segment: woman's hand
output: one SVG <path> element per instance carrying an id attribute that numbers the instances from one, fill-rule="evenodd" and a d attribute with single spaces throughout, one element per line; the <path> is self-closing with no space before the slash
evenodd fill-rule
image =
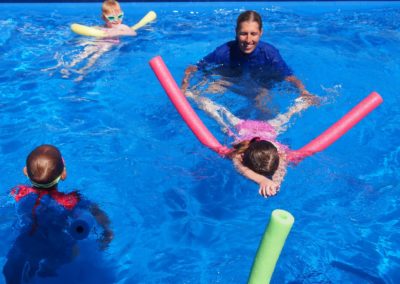
<path id="1" fill-rule="evenodd" d="M 268 197 L 275 195 L 279 191 L 280 185 L 280 184 L 273 181 L 265 177 L 259 182 L 259 194 L 262 196 L 267 198 Z"/>
<path id="2" fill-rule="evenodd" d="M 196 67 L 198 66 L 191 65 L 189 66 L 185 69 L 185 70 L 184 74 L 186 75 L 190 75 L 192 73 L 196 72 L 198 68 Z"/>
<path id="3" fill-rule="evenodd" d="M 196 72 L 198 68 L 196 67 L 198 66 L 191 65 L 187 67 L 184 72 L 184 77 L 181 84 L 181 89 L 184 94 L 189 86 L 189 80 L 192 75 L 192 73 Z"/>
<path id="4" fill-rule="evenodd" d="M 321 104 L 321 98 L 315 95 L 310 93 L 306 90 L 303 90 L 299 98 L 303 99 L 309 106 L 313 105 L 317 106 Z"/>

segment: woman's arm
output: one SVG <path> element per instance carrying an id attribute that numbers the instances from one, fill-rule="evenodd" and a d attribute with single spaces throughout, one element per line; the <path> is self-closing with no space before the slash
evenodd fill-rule
<path id="1" fill-rule="evenodd" d="M 295 76 L 294 75 L 288 76 L 284 79 L 293 85 L 299 90 L 300 94 L 300 96 L 304 96 L 311 95 L 305 88 L 304 84 Z"/>
<path id="2" fill-rule="evenodd" d="M 320 100 L 319 97 L 312 94 L 307 90 L 301 80 L 296 77 L 297 76 L 292 75 L 286 77 L 285 80 L 293 85 L 299 90 L 300 96 L 301 97 L 307 98 L 308 102 L 309 100 L 310 105 L 316 105 L 320 104 Z"/>
<path id="3" fill-rule="evenodd" d="M 185 69 L 184 76 L 184 77 L 182 81 L 181 88 L 181 89 L 184 94 L 189 86 L 189 81 L 193 73 L 197 72 L 198 68 L 196 67 L 198 66 L 190 65 Z"/>
<path id="4" fill-rule="evenodd" d="M 268 179 L 268 178 L 253 171 L 247 167 L 243 165 L 241 156 L 239 155 L 235 155 L 232 159 L 234 165 L 237 171 L 244 176 L 258 184 L 259 184 L 259 194 L 265 197 L 272 196 L 276 194 L 279 189 L 280 183 L 278 183 L 273 180 Z"/>

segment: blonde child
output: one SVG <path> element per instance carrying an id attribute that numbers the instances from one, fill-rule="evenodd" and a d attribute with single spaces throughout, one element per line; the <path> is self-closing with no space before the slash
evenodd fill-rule
<path id="1" fill-rule="evenodd" d="M 71 71 L 80 75 L 74 80 L 77 82 L 81 81 L 86 73 L 86 71 L 92 67 L 102 55 L 111 50 L 113 46 L 114 46 L 120 42 L 118 37 L 123 36 L 137 36 L 136 32 L 128 26 L 122 23 L 123 21 L 124 13 L 119 4 L 116 0 L 105 0 L 102 5 L 102 9 L 101 18 L 104 22 L 104 26 L 98 27 L 106 33 L 106 37 L 98 39 L 83 42 L 84 49 L 82 53 L 78 54 L 74 59 L 61 70 L 62 78 L 69 78 Z M 82 67 L 76 70 L 70 70 L 79 64 L 87 58 L 87 63 Z M 46 71 L 56 68 L 61 64 L 44 70 Z"/>
<path id="2" fill-rule="evenodd" d="M 126 36 L 135 36 L 136 32 L 128 26 L 122 23 L 124 14 L 119 4 L 116 0 L 105 0 L 102 5 L 102 18 L 105 23 L 105 28 L 104 30 L 109 37 Z"/>

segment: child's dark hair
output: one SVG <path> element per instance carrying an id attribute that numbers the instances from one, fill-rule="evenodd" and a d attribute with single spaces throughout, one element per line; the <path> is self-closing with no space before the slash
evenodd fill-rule
<path id="1" fill-rule="evenodd" d="M 26 160 L 26 164 L 27 172 L 29 178 L 32 182 L 37 184 L 42 185 L 50 184 L 60 177 L 64 169 L 64 164 L 61 153 L 57 148 L 51 145 L 41 145 L 34 149 L 28 156 Z"/>
<path id="2" fill-rule="evenodd" d="M 257 22 L 259 26 L 260 32 L 262 29 L 262 21 L 261 17 L 257 12 L 249 10 L 249 11 L 242 12 L 238 17 L 237 20 L 236 28 L 236 32 L 238 32 L 240 28 L 241 23 L 244 22 L 250 21 L 251 22 Z"/>
<path id="3" fill-rule="evenodd" d="M 279 165 L 279 156 L 277 148 L 270 142 L 265 140 L 261 140 L 257 137 L 249 141 L 243 141 L 233 146 L 235 150 L 234 150 L 231 155 L 238 154 L 243 154 L 243 165 L 249 168 L 255 172 L 268 177 L 272 177 Z"/>

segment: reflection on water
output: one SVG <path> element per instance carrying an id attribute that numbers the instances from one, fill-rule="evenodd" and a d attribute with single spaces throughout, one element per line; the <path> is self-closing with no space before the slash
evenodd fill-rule
<path id="1" fill-rule="evenodd" d="M 157 22 L 140 30 L 136 38 L 123 40 L 97 57 L 91 67 L 84 69 L 96 53 L 96 46 L 70 32 L 69 24 L 75 22 L 96 25 L 98 18 L 98 4 L 56 7 L 51 5 L 4 6 L 0 38 L 0 150 L 2 157 L 0 181 L 3 187 L 0 197 L 1 266 L 16 234 L 13 228 L 14 208 L 7 200 L 8 188 L 26 181 L 20 172 L 27 152 L 40 143 L 51 143 L 60 147 L 68 160 L 69 179 L 60 186 L 63 191 L 78 189 L 109 213 L 116 238 L 107 252 L 72 264 L 61 273 L 72 283 L 80 272 L 88 282 L 102 283 L 102 279 L 123 283 L 245 283 L 256 250 L 271 211 L 279 207 L 290 211 L 296 219 L 273 276 L 274 283 L 398 283 L 400 268 L 398 223 L 399 215 L 399 155 L 398 136 L 399 103 L 398 88 L 399 83 L 400 9 L 392 8 L 347 7 L 345 3 L 336 3 L 334 8 L 319 9 L 323 3 L 312 3 L 309 11 L 293 3 L 245 3 L 156 3 L 148 4 L 126 3 L 126 21 L 134 21 L 151 9 L 158 13 Z M 217 46 L 234 38 L 235 17 L 244 9 L 255 9 L 263 15 L 265 29 L 263 39 L 277 47 L 289 65 L 312 93 L 324 98 L 320 106 L 308 109 L 279 138 L 296 150 L 330 126 L 370 92 L 376 89 L 386 101 L 332 146 L 289 170 L 279 195 L 270 199 L 259 198 L 255 185 L 236 174 L 230 162 L 219 157 L 199 143 L 172 106 L 147 64 L 153 56 L 161 54 L 178 83 L 182 78 L 184 69 L 190 64 L 194 64 Z M 288 108 L 298 94 L 285 83 L 262 86 L 257 80 L 211 73 L 211 82 L 228 81 L 216 87 L 201 84 L 203 77 L 199 74 L 191 80 L 205 96 L 225 106 L 240 118 L 268 119 Z M 220 142 L 230 142 L 211 119 L 196 109 L 199 115 Z M 263 87 L 269 94 L 260 101 L 268 112 L 255 108 L 255 99 Z M 83 80 L 75 82 L 82 74 Z"/>

